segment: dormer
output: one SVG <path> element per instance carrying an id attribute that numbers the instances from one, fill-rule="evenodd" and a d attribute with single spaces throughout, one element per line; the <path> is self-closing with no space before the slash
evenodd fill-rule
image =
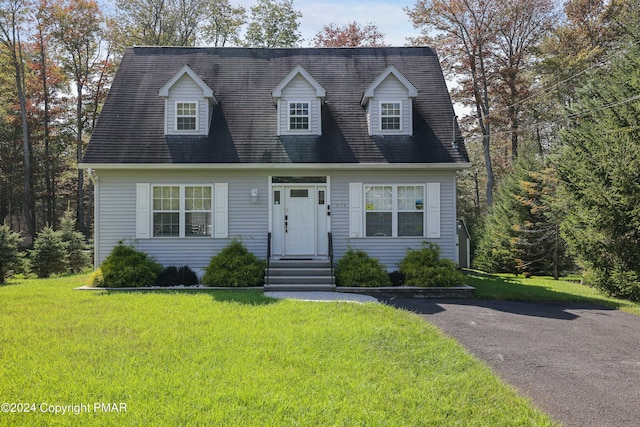
<path id="1" fill-rule="evenodd" d="M 163 85 L 159 92 L 159 96 L 165 99 L 165 135 L 208 135 L 213 108 L 218 104 L 212 90 L 188 65 L 184 65 L 168 82 Z"/>
<path id="2" fill-rule="evenodd" d="M 364 93 L 361 103 L 366 110 L 369 135 L 411 135 L 413 130 L 412 111 L 412 100 L 418 95 L 418 91 L 412 83 L 407 79 L 393 66 L 389 66 L 377 79 L 368 86 Z"/>
<path id="3" fill-rule="evenodd" d="M 326 94 L 325 90 L 302 66 L 298 65 L 288 74 L 272 92 L 273 101 L 277 108 L 278 135 L 321 135 L 322 131 L 321 116 L 321 106 L 324 101 Z"/>

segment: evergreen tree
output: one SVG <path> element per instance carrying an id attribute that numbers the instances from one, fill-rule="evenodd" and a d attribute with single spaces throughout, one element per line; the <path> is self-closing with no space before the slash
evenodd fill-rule
<path id="1" fill-rule="evenodd" d="M 41 278 L 48 277 L 53 274 L 67 273 L 69 264 L 67 252 L 68 244 L 62 240 L 60 233 L 55 231 L 50 227 L 46 227 L 39 233 L 34 245 L 34 249 L 30 252 L 33 271 Z"/>
<path id="2" fill-rule="evenodd" d="M 18 251 L 18 244 L 22 239 L 19 234 L 14 232 L 6 225 L 0 224 L 0 283 L 4 283 L 5 279 L 18 269 L 18 265 L 20 261 Z"/>
<path id="3" fill-rule="evenodd" d="M 640 182 L 640 48 L 635 41 L 612 64 L 607 74 L 591 81 L 580 91 L 579 102 L 572 107 L 569 116 L 573 123 L 563 134 L 563 145 L 557 160 L 558 171 L 563 182 L 563 189 L 570 207 L 568 214 L 562 225 L 562 232 L 582 267 L 586 270 L 585 281 L 612 295 L 640 300 Z"/>
<path id="4" fill-rule="evenodd" d="M 76 220 L 74 211 L 70 209 L 67 209 L 62 217 L 59 231 L 62 241 L 67 244 L 67 256 L 70 273 L 78 273 L 90 265 L 90 257 L 87 251 L 88 248 L 85 242 L 83 234 L 79 232 L 75 229 Z"/>
<path id="5" fill-rule="evenodd" d="M 530 156 L 523 155 L 517 161 L 512 172 L 503 179 L 499 186 L 494 204 L 487 218 L 477 251 L 476 267 L 489 272 L 505 272 L 531 274 L 553 274 L 556 280 L 560 272 L 568 265 L 563 242 L 559 232 L 559 218 L 554 200 L 554 194 L 557 183 L 550 169 L 544 168 L 542 162 Z"/>

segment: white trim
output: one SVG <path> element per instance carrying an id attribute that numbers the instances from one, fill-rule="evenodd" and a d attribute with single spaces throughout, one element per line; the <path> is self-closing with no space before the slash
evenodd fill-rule
<path id="1" fill-rule="evenodd" d="M 287 122 L 284 130 L 286 133 L 299 134 L 312 134 L 312 100 L 287 100 Z M 308 126 L 307 129 L 291 129 L 291 104 L 307 104 L 307 114 L 306 116 L 308 120 L 307 123 Z M 304 114 L 299 116 L 292 116 L 295 117 L 300 117 L 305 118 Z"/>
<path id="2" fill-rule="evenodd" d="M 216 212 L 218 208 L 216 205 L 216 189 L 218 188 L 211 184 L 187 183 L 189 184 L 150 183 L 142 184 L 138 183 L 138 188 L 142 185 L 150 186 L 148 199 L 149 205 L 148 215 L 149 229 L 148 239 L 203 239 L 216 237 L 215 231 Z M 155 236 L 153 233 L 153 217 L 155 210 L 153 207 L 153 190 L 157 187 L 179 187 L 179 207 L 178 211 L 179 217 L 179 232 L 178 236 Z M 211 234 L 200 236 L 187 236 L 185 231 L 186 223 L 186 187 L 207 187 L 211 189 L 211 208 L 208 212 L 211 214 Z M 202 210 L 203 213 L 208 211 Z"/>
<path id="3" fill-rule="evenodd" d="M 378 103 L 378 131 L 382 134 L 392 134 L 403 133 L 403 119 L 404 115 L 403 112 L 404 106 L 402 100 L 395 100 L 381 99 Z M 399 116 L 384 116 L 387 117 L 399 117 L 399 129 L 383 129 L 382 124 L 382 117 L 383 119 L 382 110 L 382 104 L 399 104 Z"/>
<path id="4" fill-rule="evenodd" d="M 174 110 L 173 131 L 177 134 L 187 134 L 200 133 L 199 122 L 200 109 L 200 105 L 199 100 L 184 100 L 176 99 L 174 102 Z M 178 115 L 178 104 L 195 104 L 195 129 L 178 129 L 178 118 L 180 117 L 189 118 L 194 116 L 188 115 Z"/>
<path id="5" fill-rule="evenodd" d="M 391 65 L 380 74 L 367 88 L 364 93 L 361 101 L 361 105 L 365 106 L 374 95 L 375 89 L 383 82 L 384 82 L 389 75 L 392 74 L 404 85 L 408 92 L 408 97 L 413 98 L 418 96 L 418 91 L 414 85 L 405 77 L 400 73 L 398 69 Z"/>
<path id="6" fill-rule="evenodd" d="M 82 163 L 78 164 L 79 169 L 110 170 L 400 170 L 409 171 L 447 170 L 451 171 L 469 169 L 473 164 L 469 162 L 463 163 L 192 163 L 188 164 L 180 163 L 163 164 L 159 163 Z"/>
<path id="7" fill-rule="evenodd" d="M 363 237 L 370 238 L 423 238 L 427 237 L 427 210 L 426 201 L 428 184 L 422 183 L 379 183 L 373 184 L 363 183 L 363 213 L 362 217 L 363 229 Z M 367 218 L 366 214 L 370 212 L 390 212 L 392 216 L 392 232 L 390 236 L 367 236 L 366 231 Z M 373 187 L 392 187 L 392 205 L 391 210 L 368 210 L 366 204 L 366 195 L 367 189 Z M 399 210 L 398 205 L 398 187 L 421 187 L 423 190 L 423 209 L 410 211 L 408 210 Z M 422 220 L 423 232 L 421 236 L 400 236 L 398 232 L 399 225 L 398 214 L 402 212 L 422 212 L 423 216 Z"/>
<path id="8" fill-rule="evenodd" d="M 272 92 L 274 103 L 282 97 L 282 90 L 299 74 L 315 89 L 316 93 L 316 97 L 323 99 L 326 95 L 326 91 L 304 68 L 300 65 L 298 65 L 280 82 Z"/>
<path id="9" fill-rule="evenodd" d="M 215 97 L 211 88 L 209 88 L 207 84 L 191 69 L 189 65 L 185 64 L 179 71 L 175 73 L 169 81 L 163 85 L 159 92 L 159 96 L 165 98 L 169 97 L 169 91 L 180 79 L 186 73 L 202 90 L 202 96 L 208 99 L 215 105 L 219 104 L 218 103 Z"/>

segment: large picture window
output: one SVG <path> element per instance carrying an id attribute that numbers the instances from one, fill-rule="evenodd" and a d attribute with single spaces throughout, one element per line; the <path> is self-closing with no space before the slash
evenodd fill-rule
<path id="1" fill-rule="evenodd" d="M 289 130 L 309 130 L 309 102 L 289 102 Z"/>
<path id="2" fill-rule="evenodd" d="M 381 130 L 401 130 L 401 102 L 381 102 L 380 104 L 381 126 Z"/>
<path id="3" fill-rule="evenodd" d="M 212 199 L 213 193 L 212 186 L 186 186 L 165 185 L 161 186 L 153 186 L 153 237 L 177 237 L 212 236 Z"/>
<path id="4" fill-rule="evenodd" d="M 424 196 L 425 190 L 424 185 L 371 185 L 365 187 L 365 205 L 366 209 L 365 220 L 365 236 L 396 236 L 400 237 L 409 236 L 424 237 Z"/>
<path id="5" fill-rule="evenodd" d="M 176 130 L 197 130 L 197 102 L 176 102 Z"/>

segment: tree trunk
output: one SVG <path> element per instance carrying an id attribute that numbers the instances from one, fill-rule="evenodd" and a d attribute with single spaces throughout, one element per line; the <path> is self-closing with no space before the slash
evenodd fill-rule
<path id="1" fill-rule="evenodd" d="M 35 213 L 33 209 L 32 192 L 31 144 L 29 138 L 29 133 L 27 117 L 26 104 L 24 65 L 20 39 L 14 26 L 13 33 L 15 43 L 12 58 L 14 67 L 16 86 L 20 107 L 22 128 L 23 150 L 24 175 L 23 186 L 23 211 L 28 233 L 31 237 L 35 238 L 36 231 L 35 218 Z"/>
<path id="2" fill-rule="evenodd" d="M 83 133 L 82 108 L 82 99 L 83 83 L 77 80 L 76 84 L 77 94 L 76 115 L 77 129 L 76 140 L 77 162 L 80 163 L 82 159 L 83 151 L 83 143 L 82 139 Z M 77 225 L 81 232 L 86 234 L 84 210 L 84 171 L 78 168 L 77 183 L 77 210 L 76 215 Z"/>

